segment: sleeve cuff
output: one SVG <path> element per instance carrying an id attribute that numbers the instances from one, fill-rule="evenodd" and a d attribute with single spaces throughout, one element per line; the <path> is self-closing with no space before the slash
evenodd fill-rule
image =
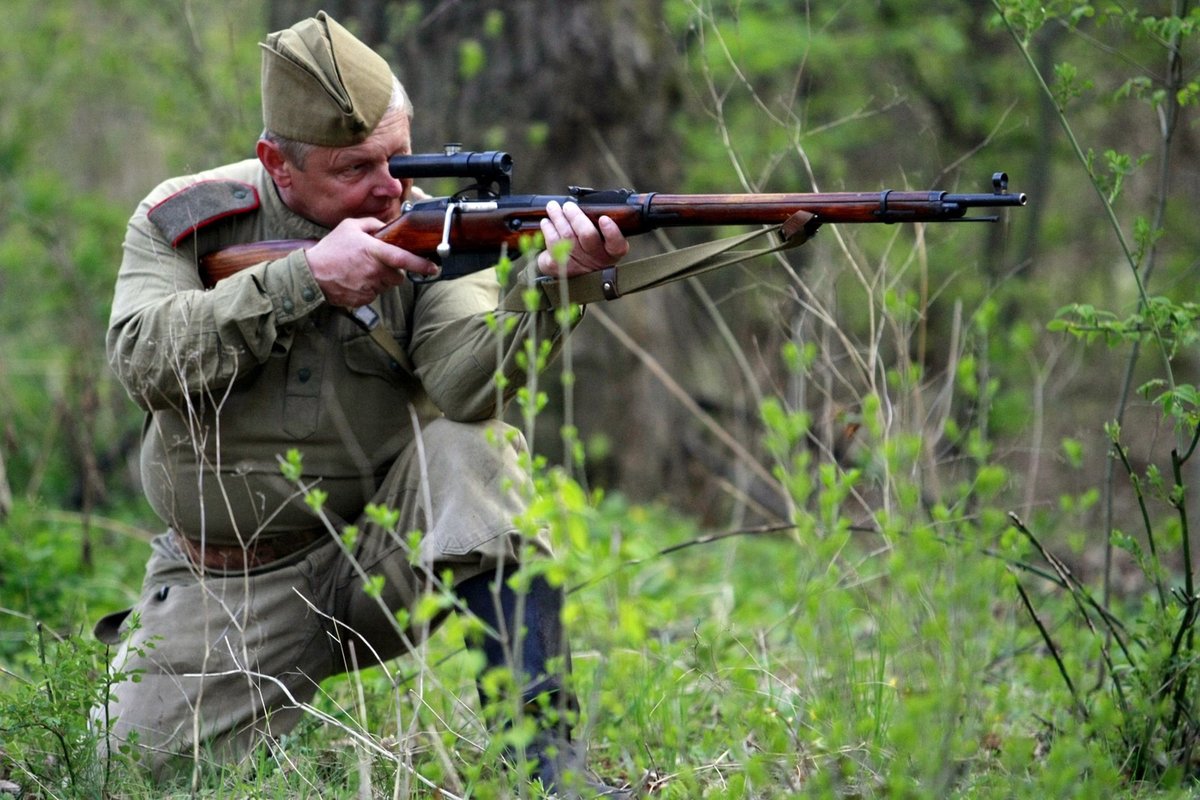
<path id="1" fill-rule="evenodd" d="M 273 306 L 278 323 L 287 324 L 308 315 L 325 301 L 324 295 L 312 274 L 303 249 L 292 252 L 284 258 L 271 263 L 264 272 L 264 288 Z"/>

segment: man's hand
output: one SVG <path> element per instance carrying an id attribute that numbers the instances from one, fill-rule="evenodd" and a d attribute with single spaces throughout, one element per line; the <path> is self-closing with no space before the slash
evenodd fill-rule
<path id="1" fill-rule="evenodd" d="M 597 227 L 575 203 L 569 202 L 562 206 L 552 200 L 546 207 L 547 217 L 541 220 L 540 224 L 547 250 L 538 255 L 538 267 L 543 274 L 559 278 L 563 273 L 553 255 L 555 244 L 561 241 L 570 241 L 572 245 L 568 261 L 565 267 L 565 277 L 572 277 L 611 266 L 616 263 L 629 252 L 629 243 L 615 222 L 606 216 L 600 217 Z"/>
<path id="2" fill-rule="evenodd" d="M 385 291 L 404 282 L 406 271 L 430 276 L 436 274 L 439 268 L 432 262 L 378 239 L 373 235 L 385 225 L 381 221 L 369 219 L 346 219 L 308 250 L 306 254 L 310 269 L 329 304 L 350 308 L 369 304 Z"/>

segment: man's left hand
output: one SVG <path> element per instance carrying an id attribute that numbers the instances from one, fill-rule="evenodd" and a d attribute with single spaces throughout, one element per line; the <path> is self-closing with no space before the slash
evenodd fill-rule
<path id="1" fill-rule="evenodd" d="M 595 225 L 575 203 L 569 202 L 564 205 L 552 201 L 546 206 L 547 217 L 541 220 L 540 224 L 547 249 L 538 255 L 538 267 L 543 274 L 554 277 L 572 277 L 611 266 L 616 263 L 628 253 L 630 244 L 615 222 L 607 216 L 601 216 Z M 553 255 L 557 242 L 568 241 L 572 243 L 565 269 L 561 270 Z"/>

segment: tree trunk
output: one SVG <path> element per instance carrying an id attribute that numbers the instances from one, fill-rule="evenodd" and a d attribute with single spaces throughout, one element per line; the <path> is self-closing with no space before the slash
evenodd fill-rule
<path id="1" fill-rule="evenodd" d="M 569 185 L 666 190 L 678 182 L 677 148 L 668 125 L 681 97 L 673 50 L 661 21 L 662 1 L 614 0 L 449 3 L 424 0 L 421 17 L 391 32 L 392 60 L 415 105 L 414 149 L 432 151 L 453 140 L 468 149 L 504 149 L 514 156 L 514 193 L 564 193 Z M 571 342 L 576 378 L 572 419 L 565 419 L 562 391 L 551 390 L 551 404 L 539 420 L 534 448 L 555 459 L 561 452 L 559 433 L 562 423 L 576 424 L 584 441 L 603 439 L 608 443 L 607 457 L 592 461 L 593 478 L 643 497 L 668 491 L 683 470 L 678 404 L 666 401 L 661 387 L 634 356 L 587 316 Z M 672 311 L 681 290 L 670 287 L 604 306 L 604 310 L 675 374 L 682 335 Z M 639 251 L 654 244 L 638 241 Z"/>
<path id="2" fill-rule="evenodd" d="M 429 0 L 406 4 L 404 14 L 385 15 L 382 2 L 344 0 L 320 5 L 392 62 L 415 107 L 413 141 L 416 152 L 434 152 L 453 141 L 470 150 L 503 149 L 514 155 L 514 193 L 564 193 L 569 185 L 672 190 L 681 178 L 670 122 L 682 98 L 674 48 L 662 23 L 662 0 L 586 0 L 571 3 L 543 0 L 460 2 Z M 681 439 L 681 405 L 666 398 L 660 381 L 595 321 L 586 316 L 571 344 L 575 374 L 573 420 L 565 417 L 562 391 L 552 388 L 550 406 L 539 418 L 534 448 L 557 460 L 562 451 L 559 432 L 564 422 L 576 425 L 583 441 L 605 440 L 607 456 L 592 463 L 593 477 L 643 498 L 681 489 L 687 461 Z M 605 306 L 603 310 L 675 376 L 686 363 L 680 342 L 691 341 L 688 294 L 682 287 L 668 287 Z M 275 0 L 268 18 L 281 28 L 316 10 L 315 3 Z M 636 241 L 635 252 L 643 255 L 655 250 L 654 241 Z M 423 188 L 439 193 L 458 188 L 432 182 Z"/>
<path id="3" fill-rule="evenodd" d="M 414 148 L 432 150 L 451 139 L 469 149 L 503 149 L 515 156 L 514 192 L 563 193 L 569 186 L 620 187 L 665 191 L 679 183 L 679 166 L 669 121 L 681 97 L 672 46 L 661 26 L 662 1 L 616 0 L 499 2 L 495 0 L 467 5 L 422 1 L 428 16 L 403 31 L 395 42 L 398 68 L 415 105 Z M 556 460 L 562 452 L 559 432 L 564 423 L 576 426 L 584 443 L 603 440 L 605 456 L 589 458 L 592 480 L 640 498 L 682 491 L 686 464 L 679 433 L 683 428 L 682 411 L 647 369 L 594 320 L 585 317 L 570 345 L 574 362 L 574 419 L 566 419 L 562 391 L 553 386 L 550 406 L 540 418 L 534 448 Z M 683 288 L 672 286 L 601 307 L 674 375 L 679 374 L 687 304 Z M 641 253 L 654 243 L 636 241 Z"/>

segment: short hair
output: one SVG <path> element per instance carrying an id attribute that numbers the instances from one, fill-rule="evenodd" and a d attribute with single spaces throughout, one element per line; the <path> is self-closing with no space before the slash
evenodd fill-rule
<path id="1" fill-rule="evenodd" d="M 271 143 L 277 147 L 287 160 L 297 167 L 301 171 L 305 169 L 307 158 L 318 145 L 298 141 L 281 135 L 269 130 L 264 130 L 259 138 Z M 387 107 L 384 113 L 384 117 L 396 113 L 405 113 L 411 122 L 413 115 L 413 108 L 410 100 L 400 81 L 393 74 L 392 79 L 393 85 L 392 94 Z"/>

